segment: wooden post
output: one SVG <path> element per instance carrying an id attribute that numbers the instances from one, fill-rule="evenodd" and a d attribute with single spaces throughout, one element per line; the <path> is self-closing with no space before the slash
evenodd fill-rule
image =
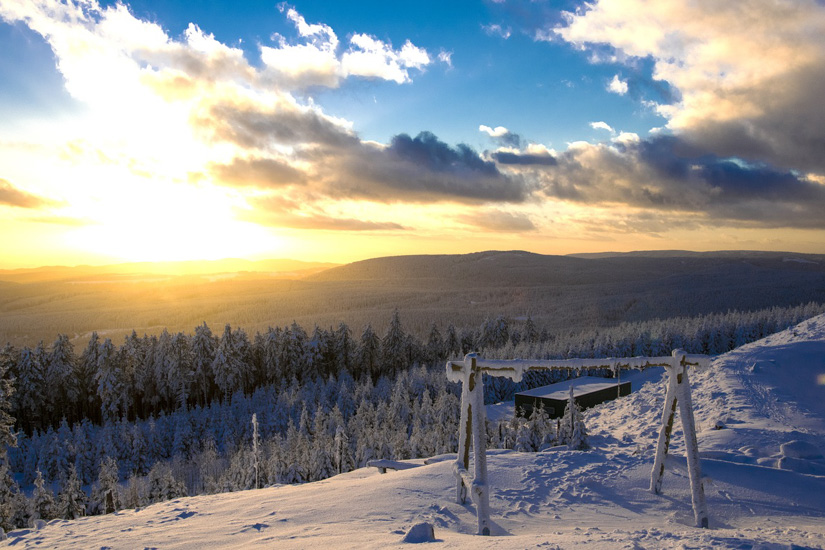
<path id="1" fill-rule="evenodd" d="M 456 502 L 460 504 L 464 504 L 466 497 L 466 489 L 463 482 L 462 473 L 469 469 L 470 445 L 472 438 L 472 405 L 470 393 L 470 375 L 472 371 L 468 366 L 471 359 L 475 360 L 475 354 L 465 356 L 464 367 L 462 371 L 463 375 L 460 410 L 459 433 L 458 451 L 454 470 L 456 477 Z"/>
<path id="2" fill-rule="evenodd" d="M 687 365 L 682 364 L 679 368 L 683 371 L 677 374 L 677 385 L 679 392 L 680 413 L 685 440 L 687 464 L 691 490 L 692 504 L 697 527 L 708 528 L 708 516 L 703 485 L 696 433 L 689 382 Z"/>
<path id="3" fill-rule="evenodd" d="M 676 382 L 674 374 L 674 370 L 672 366 L 666 366 L 666 371 L 668 375 L 668 380 L 665 400 L 663 408 L 659 433 L 653 467 L 651 473 L 650 491 L 656 494 L 660 494 L 662 482 L 665 466 L 664 462 L 668 452 L 677 402 Z"/>
<path id="4" fill-rule="evenodd" d="M 702 480 L 692 403 L 688 373 L 688 367 L 684 350 L 673 350 L 671 365 L 665 367 L 668 374 L 668 384 L 654 463 L 651 473 L 650 491 L 660 495 L 665 466 L 664 462 L 667 456 L 677 403 L 678 402 L 685 440 L 687 464 L 691 490 L 692 506 L 697 527 L 708 528 L 708 516 Z"/>
<path id="5" fill-rule="evenodd" d="M 484 403 L 484 391 L 482 373 L 477 364 L 477 358 L 473 355 L 470 359 L 469 387 L 472 404 L 472 422 L 474 461 L 474 474 L 472 487 L 473 495 L 473 500 L 477 507 L 478 535 L 490 535 L 489 518 L 489 491 L 487 473 L 486 448 L 486 409 Z M 465 360 L 465 369 L 468 365 Z"/>

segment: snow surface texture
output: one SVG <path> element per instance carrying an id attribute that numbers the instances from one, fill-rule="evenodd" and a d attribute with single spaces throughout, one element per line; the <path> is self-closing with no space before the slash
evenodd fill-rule
<path id="1" fill-rule="evenodd" d="M 711 529 L 694 528 L 680 422 L 676 421 L 661 497 L 649 493 L 648 486 L 665 387 L 662 369 L 650 369 L 633 376 L 634 394 L 586 411 L 592 450 L 531 453 L 496 450 L 488 451 L 493 537 L 478 537 L 474 505 L 455 503 L 454 457 L 408 461 L 422 467 L 380 474 L 376 468 L 364 468 L 315 483 L 179 499 L 132 510 L 72 521 L 55 520 L 40 529 L 12 531 L 3 543 L 16 548 L 309 548 L 410 548 L 404 540 L 414 525 L 427 522 L 434 527 L 435 541 L 423 545 L 429 548 L 667 549 L 720 548 L 760 550 L 825 548 L 825 402 L 825 315 L 717 358 L 710 368 L 691 371 L 692 390 Z M 496 405 L 496 416 L 507 405 Z"/>

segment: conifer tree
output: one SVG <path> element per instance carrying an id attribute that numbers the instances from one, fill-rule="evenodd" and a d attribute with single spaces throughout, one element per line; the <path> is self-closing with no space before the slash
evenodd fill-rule
<path id="1" fill-rule="evenodd" d="M 370 376 L 374 379 L 377 379 L 379 375 L 380 363 L 381 343 L 378 337 L 373 330 L 371 324 L 367 324 L 360 339 L 360 343 L 357 354 L 356 367 L 354 375 L 360 377 L 364 375 Z"/>
<path id="2" fill-rule="evenodd" d="M 13 382 L 11 378 L 11 369 L 14 363 L 14 351 L 10 344 L 6 344 L 0 353 L 0 465 L 7 465 L 7 448 L 16 446 L 16 437 L 12 429 L 16 420 L 10 413 L 12 406 L 11 400 L 14 390 Z"/>
<path id="3" fill-rule="evenodd" d="M 73 404 L 77 401 L 76 389 L 71 382 L 71 378 L 74 371 L 75 356 L 73 346 L 67 335 L 60 333 L 53 344 L 49 358 L 47 379 L 49 383 L 50 391 L 46 392 L 47 403 L 46 407 L 48 412 L 53 418 L 58 418 L 67 413 L 71 413 Z"/>
<path id="4" fill-rule="evenodd" d="M 74 465 L 70 465 L 69 470 L 64 481 L 61 490 L 58 495 L 56 515 L 60 518 L 65 519 L 76 519 L 86 515 L 87 496 L 81 487 L 81 483 Z"/>
<path id="5" fill-rule="evenodd" d="M 99 356 L 100 340 L 96 330 L 91 336 L 88 344 L 75 364 L 75 371 L 72 379 L 73 391 L 77 396 L 78 419 L 88 418 L 97 421 L 97 397 L 95 377 L 99 363 Z"/>
<path id="6" fill-rule="evenodd" d="M 383 373 L 395 373 L 405 369 L 408 365 L 406 350 L 406 337 L 401 324 L 399 311 L 395 308 L 391 321 L 383 338 L 381 344 Z"/>
<path id="7" fill-rule="evenodd" d="M 349 372 L 351 368 L 353 349 L 352 335 L 350 330 L 346 323 L 341 322 L 336 330 L 334 334 L 334 351 L 336 375 L 345 372 Z"/>
<path id="8" fill-rule="evenodd" d="M 241 387 L 241 380 L 242 370 L 241 359 L 238 355 L 238 349 L 235 343 L 235 334 L 233 333 L 229 324 L 227 324 L 217 347 L 211 367 L 216 385 L 223 396 L 225 402 L 228 402 L 230 397 L 235 391 Z"/>
<path id="9" fill-rule="evenodd" d="M 128 405 L 128 395 L 125 374 L 121 366 L 118 353 L 110 339 L 106 338 L 99 348 L 97 371 L 95 377 L 97 385 L 97 392 L 101 405 L 101 410 L 104 421 L 114 421 L 126 414 Z"/>
<path id="10" fill-rule="evenodd" d="M 48 521 L 55 517 L 55 503 L 54 496 L 51 490 L 45 486 L 45 482 L 40 471 L 37 469 L 32 496 L 30 500 L 30 508 L 29 515 L 32 520 L 36 520 L 40 519 Z"/>
<path id="11" fill-rule="evenodd" d="M 583 449 L 587 448 L 587 440 L 588 434 L 584 422 L 583 415 L 579 406 L 575 400 L 573 387 L 571 384 L 568 401 L 563 417 L 560 422 L 559 439 L 559 444 L 567 444 L 570 449 Z"/>
<path id="12" fill-rule="evenodd" d="M 10 531 L 16 528 L 15 518 L 16 514 L 15 495 L 19 492 L 19 488 L 11 476 L 7 463 L 5 460 L 0 461 L 0 529 L 6 531 Z"/>
<path id="13" fill-rule="evenodd" d="M 117 461 L 113 458 L 108 456 L 101 461 L 95 500 L 98 504 L 100 512 L 106 514 L 115 512 L 119 510 L 123 507 L 118 482 L 119 478 Z"/>
<path id="14" fill-rule="evenodd" d="M 210 329 L 205 322 L 196 328 L 191 344 L 193 377 L 194 383 L 194 392 L 197 398 L 197 402 L 202 406 L 209 402 L 212 396 L 212 387 L 214 383 L 214 376 L 212 370 L 212 362 L 214 361 L 216 345 L 215 340 Z"/>

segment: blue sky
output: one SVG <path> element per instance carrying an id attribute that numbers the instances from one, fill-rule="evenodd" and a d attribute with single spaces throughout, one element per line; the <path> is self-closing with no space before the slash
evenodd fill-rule
<path id="1" fill-rule="evenodd" d="M 6 265 L 169 259 L 294 256 L 342 261 L 392 253 L 461 252 L 491 248 L 524 248 L 545 253 L 645 249 L 779 249 L 824 253 L 825 116 L 818 99 L 825 76 L 825 10 L 820 3 L 755 1 L 723 6 L 685 1 L 652 4 L 639 0 L 598 0 L 590 4 L 536 0 L 433 2 L 140 2 L 114 3 L 8 0 L 0 9 L 0 50 L 13 53 L 0 58 L 0 190 L 4 229 L 28 236 L 0 251 Z M 202 232 L 213 244 L 187 248 L 146 244 L 146 237 L 165 242 L 171 234 Z M 140 209 L 154 212 L 154 227 L 135 231 L 143 218 Z M 185 217 L 174 200 L 190 205 Z"/>

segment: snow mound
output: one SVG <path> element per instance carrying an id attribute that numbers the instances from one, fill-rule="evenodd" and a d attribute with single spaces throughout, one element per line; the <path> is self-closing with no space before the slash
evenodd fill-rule
<path id="1" fill-rule="evenodd" d="M 435 541 L 434 529 L 432 524 L 424 522 L 412 526 L 403 539 L 403 542 L 408 543 L 418 543 L 431 542 Z"/>

